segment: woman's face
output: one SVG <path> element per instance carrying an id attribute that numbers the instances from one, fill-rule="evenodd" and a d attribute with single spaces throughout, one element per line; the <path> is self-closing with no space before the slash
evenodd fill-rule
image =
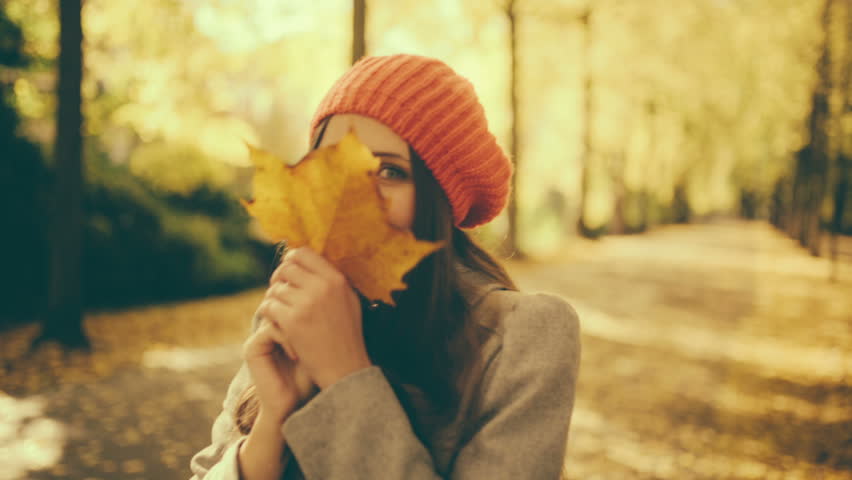
<path id="1" fill-rule="evenodd" d="M 415 188 L 412 175 L 411 160 L 408 144 L 387 126 L 372 118 L 356 114 L 338 114 L 331 117 L 328 122 L 319 147 L 338 143 L 349 130 L 353 129 L 361 142 L 367 146 L 380 161 L 377 173 L 378 184 L 381 195 L 389 202 L 388 215 L 391 224 L 403 230 L 410 230 L 413 222 L 415 195 Z"/>

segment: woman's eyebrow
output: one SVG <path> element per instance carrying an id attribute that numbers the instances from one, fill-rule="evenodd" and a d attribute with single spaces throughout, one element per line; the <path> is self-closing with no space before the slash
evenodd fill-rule
<path id="1" fill-rule="evenodd" d="M 382 152 L 378 151 L 380 152 L 372 152 L 374 156 L 381 157 L 392 157 L 396 158 L 410 162 L 410 159 L 407 158 L 397 153 L 389 152 Z"/>

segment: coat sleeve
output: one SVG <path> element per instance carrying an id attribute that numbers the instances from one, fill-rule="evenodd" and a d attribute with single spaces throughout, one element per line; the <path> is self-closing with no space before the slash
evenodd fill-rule
<path id="1" fill-rule="evenodd" d="M 558 479 L 564 462 L 580 359 L 579 322 L 576 312 L 565 300 L 550 294 L 522 295 L 505 314 L 503 342 L 487 365 L 479 385 L 480 407 L 471 432 L 459 447 L 449 468 L 443 475 L 437 471 L 430 453 L 415 435 L 409 420 L 381 369 L 374 366 L 354 372 L 321 392 L 284 422 L 282 431 L 307 480 L 339 480 L 348 479 L 431 480 L 443 478 L 466 480 L 521 479 Z"/>
<path id="2" fill-rule="evenodd" d="M 211 434 L 211 443 L 195 454 L 190 460 L 190 470 L 193 475 L 189 480 L 240 480 L 238 458 L 239 448 L 247 436 L 239 433 L 232 414 L 236 411 L 236 404 L 245 388 L 250 384 L 251 380 L 247 365 L 243 362 L 238 371 L 229 384 L 225 398 L 222 404 L 222 410 L 214 421 Z M 251 330 L 252 334 L 258 328 L 259 318 L 256 313 L 252 320 Z M 285 459 L 289 459 L 290 454 L 285 452 Z"/>

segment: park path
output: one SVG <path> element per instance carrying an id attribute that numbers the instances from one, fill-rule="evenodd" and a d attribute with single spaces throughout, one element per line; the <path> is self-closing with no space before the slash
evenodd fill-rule
<path id="1" fill-rule="evenodd" d="M 840 264 L 837 283 L 828 281 L 831 267 L 825 259 L 812 258 L 765 223 L 726 222 L 712 225 L 668 227 L 642 236 L 609 237 L 600 242 L 575 246 L 560 261 L 515 265 L 513 271 L 524 289 L 558 292 L 574 304 L 581 318 L 583 350 L 567 463 L 572 479 L 607 478 L 714 478 L 795 479 L 852 478 L 852 264 Z"/>
<path id="2" fill-rule="evenodd" d="M 666 227 L 641 236 L 608 237 L 598 242 L 574 242 L 545 262 L 509 262 L 509 268 L 523 290 L 556 292 L 574 305 L 582 321 L 582 361 L 566 462 L 571 479 L 774 479 L 852 479 L 852 263 L 841 264 L 838 282 L 830 282 L 828 261 L 811 257 L 763 222 L 727 222 L 718 224 Z M 94 314 L 86 320 L 89 332 L 108 332 L 92 358 L 65 357 L 50 351 L 24 366 L 13 359 L 32 331 L 24 329 L 1 340 L 0 421 L 0 479 L 188 479 L 190 456 L 209 442 L 209 430 L 227 385 L 239 365 L 239 350 L 250 316 L 262 295 L 261 290 L 230 297 L 124 312 Z M 190 327 L 197 333 L 189 341 L 180 333 Z"/>

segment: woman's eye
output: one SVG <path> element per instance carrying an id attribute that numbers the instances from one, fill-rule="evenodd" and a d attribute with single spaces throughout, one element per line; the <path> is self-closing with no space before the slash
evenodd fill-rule
<path id="1" fill-rule="evenodd" d="M 407 172 L 403 169 L 399 167 L 391 165 L 382 165 L 379 170 L 378 174 L 380 178 L 393 179 L 397 179 L 399 180 L 408 178 Z"/>

